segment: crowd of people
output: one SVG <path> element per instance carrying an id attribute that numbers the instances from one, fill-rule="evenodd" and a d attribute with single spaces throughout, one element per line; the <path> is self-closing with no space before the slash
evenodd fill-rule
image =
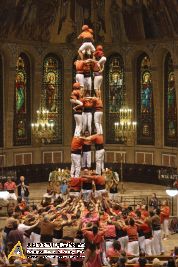
<path id="1" fill-rule="evenodd" d="M 20 199 L 26 201 L 24 202 L 28 202 L 29 192 L 29 184 L 25 181 L 25 177 L 24 176 L 20 176 L 19 183 L 17 184 L 13 181 L 11 176 L 8 176 L 7 179 L 8 180 L 4 183 L 0 182 L 0 191 L 5 191 L 9 194 L 4 195 L 3 198 L 5 200 L 17 200 L 17 196 Z"/>
<path id="2" fill-rule="evenodd" d="M 108 265 L 122 258 L 126 259 L 128 254 L 137 258 L 141 252 L 147 255 L 159 255 L 164 254 L 163 238 L 169 237 L 168 220 L 169 222 L 170 209 L 167 202 L 160 203 L 156 202 L 156 195 L 150 199 L 150 209 L 145 205 L 139 204 L 134 208 L 124 203 L 119 202 L 117 197 L 113 198 L 109 195 L 105 177 L 97 174 L 93 171 L 85 169 L 80 178 L 70 178 L 65 186 L 63 186 L 63 191 L 53 197 L 52 185 L 48 186 L 48 197 L 44 198 L 39 206 L 34 205 L 25 207 L 19 203 L 13 209 L 9 210 L 5 227 L 2 232 L 2 242 L 1 247 L 7 256 L 19 240 L 25 250 L 28 243 L 32 242 L 36 243 L 43 242 L 85 242 L 85 255 L 84 262 L 87 267 L 93 266 L 98 267 L 104 265 Z M 73 259 L 71 262 L 72 266 L 82 266 L 84 259 Z M 67 266 L 67 261 L 55 258 L 52 262 L 61 266 Z"/>

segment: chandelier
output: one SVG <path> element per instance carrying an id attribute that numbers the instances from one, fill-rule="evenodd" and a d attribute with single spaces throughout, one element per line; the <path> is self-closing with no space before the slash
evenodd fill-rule
<path id="1" fill-rule="evenodd" d="M 115 136 L 115 140 L 120 143 L 127 143 L 133 139 L 135 135 L 137 124 L 137 122 L 132 120 L 133 110 L 124 106 L 123 107 L 119 109 L 119 121 L 114 123 Z"/>
<path id="2" fill-rule="evenodd" d="M 36 123 L 32 123 L 31 125 L 32 129 L 32 133 L 36 142 L 46 143 L 50 143 L 53 138 L 54 134 L 54 122 L 49 119 L 49 111 L 46 109 L 41 106 L 43 105 L 41 105 L 39 110 L 37 110 L 37 119 Z"/>

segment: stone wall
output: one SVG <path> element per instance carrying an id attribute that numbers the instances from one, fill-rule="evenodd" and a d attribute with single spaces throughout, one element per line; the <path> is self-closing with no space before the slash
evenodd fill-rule
<path id="1" fill-rule="evenodd" d="M 47 163 L 70 162 L 70 143 L 72 135 L 72 110 L 69 100 L 72 82 L 72 65 L 78 46 L 70 46 L 66 44 L 54 44 L 34 42 L 25 42 L 20 41 L 14 43 L 2 41 L 0 45 L 0 52 L 3 56 L 4 74 L 4 130 L 4 147 L 0 150 L 1 160 L 3 156 L 4 166 L 22 165 Z M 32 118 L 35 119 L 35 115 L 40 103 L 40 97 L 42 77 L 42 62 L 46 54 L 50 53 L 54 53 L 62 58 L 64 63 L 64 83 L 63 87 L 64 93 L 64 114 L 63 145 L 45 145 L 37 146 L 35 143 L 30 146 L 20 147 L 13 147 L 13 114 L 14 92 L 14 83 L 16 68 L 15 68 L 18 55 L 22 52 L 26 53 L 30 57 L 32 69 L 31 71 L 32 97 Z M 151 164 L 157 165 L 178 166 L 178 148 L 164 147 L 164 109 L 163 105 L 164 94 L 163 83 L 164 81 L 163 72 L 164 59 L 167 52 L 171 53 L 174 63 L 174 67 L 176 80 L 177 102 L 177 111 L 178 109 L 178 41 L 145 41 L 117 44 L 105 43 L 104 48 L 106 56 L 116 52 L 120 53 L 124 60 L 126 75 L 127 104 L 135 111 L 137 106 L 136 99 L 136 59 L 142 52 L 146 52 L 150 58 L 152 63 L 152 73 L 154 93 L 155 127 L 155 146 L 148 146 L 138 145 L 134 142 L 128 146 L 122 145 L 105 145 L 106 151 L 106 161 L 111 163 L 116 162 L 120 162 L 121 158 L 128 163 Z M 107 123 L 104 116 L 104 130 Z M 104 81 L 102 90 L 106 90 Z"/>

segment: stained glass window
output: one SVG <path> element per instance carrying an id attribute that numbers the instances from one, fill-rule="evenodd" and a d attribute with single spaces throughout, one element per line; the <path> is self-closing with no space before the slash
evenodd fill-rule
<path id="1" fill-rule="evenodd" d="M 48 109 L 49 113 L 49 117 L 50 121 L 54 123 L 54 137 L 51 143 L 56 144 L 62 144 L 63 119 L 63 103 L 62 72 L 63 74 L 62 64 L 61 60 L 55 55 L 53 54 L 49 54 L 44 58 L 43 69 L 43 81 L 42 94 L 44 98 L 45 106 Z"/>
<path id="2" fill-rule="evenodd" d="M 152 82 L 151 65 L 150 58 L 144 53 L 138 58 L 137 63 L 137 117 L 138 124 L 137 131 L 137 143 L 139 144 L 150 145 L 154 145 L 154 117 L 153 96 L 153 87 Z"/>
<path id="3" fill-rule="evenodd" d="M 0 123 L 1 127 L 0 136 L 0 147 L 3 147 L 3 66 L 2 57 L 0 54 Z"/>
<path id="4" fill-rule="evenodd" d="M 14 119 L 14 145 L 29 145 L 31 142 L 31 125 L 30 127 L 31 113 L 30 102 L 31 94 L 30 89 L 31 91 L 30 84 L 30 63 L 29 59 L 26 54 L 22 53 L 21 53 L 18 58 L 16 64 L 15 90 Z"/>
<path id="5" fill-rule="evenodd" d="M 173 62 L 170 53 L 166 54 L 164 69 L 165 73 L 164 92 L 165 97 L 164 100 L 164 125 L 165 135 L 164 133 L 165 141 L 165 145 L 168 146 L 177 146 L 177 120 L 176 99 L 176 95 L 175 80 Z"/>
<path id="6" fill-rule="evenodd" d="M 105 106 L 106 112 L 106 142 L 109 143 L 117 143 L 119 142 L 115 139 L 114 124 L 114 123 L 118 121 L 119 110 L 124 103 L 125 89 L 125 88 L 124 65 L 122 57 L 118 54 L 114 54 L 108 58 L 106 64 L 106 77 L 105 90 L 106 102 Z"/>

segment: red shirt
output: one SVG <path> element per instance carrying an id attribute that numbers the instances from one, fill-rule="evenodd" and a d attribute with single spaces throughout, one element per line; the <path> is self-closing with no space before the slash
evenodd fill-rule
<path id="1" fill-rule="evenodd" d="M 69 180 L 69 184 L 70 190 L 78 192 L 80 192 L 81 188 L 82 179 L 80 178 L 72 178 Z"/>
<path id="2" fill-rule="evenodd" d="M 137 226 L 135 225 L 133 226 L 128 226 L 124 227 L 124 230 L 126 230 L 129 238 L 129 241 L 137 241 L 138 239 Z"/>
<path id="3" fill-rule="evenodd" d="M 113 247 L 112 247 L 108 248 L 108 250 L 106 252 L 106 256 L 110 258 L 115 257 L 119 257 L 120 255 L 120 251 L 116 250 L 115 251 Z"/>
<path id="4" fill-rule="evenodd" d="M 112 238 L 116 237 L 116 229 L 115 225 L 111 225 L 113 224 L 109 225 L 111 224 L 105 226 L 105 228 L 106 232 L 105 230 L 105 235 L 103 236 L 108 237 L 114 237 Z"/>
<path id="5" fill-rule="evenodd" d="M 82 146 L 84 141 L 80 138 L 78 137 L 73 137 L 71 144 L 71 151 L 74 152 L 77 150 L 82 150 Z"/>
<path id="6" fill-rule="evenodd" d="M 72 99 L 76 100 L 77 98 L 77 100 L 80 99 L 80 90 L 76 90 L 76 89 L 72 91 L 71 95 L 71 99 Z"/>
<path id="7" fill-rule="evenodd" d="M 4 189 L 7 190 L 15 190 L 16 188 L 16 186 L 15 182 L 12 181 L 10 182 L 7 181 L 4 185 Z"/>
<path id="8" fill-rule="evenodd" d="M 103 103 L 101 99 L 99 98 L 93 98 L 94 103 L 95 111 L 103 111 Z"/>
<path id="9" fill-rule="evenodd" d="M 83 38 L 81 39 L 91 39 L 92 40 L 93 39 L 93 35 L 92 34 L 89 30 L 86 30 L 82 32 L 78 37 L 79 39 Z"/>
<path id="10" fill-rule="evenodd" d="M 83 229 L 84 236 L 87 237 L 87 238 L 91 243 L 100 244 L 103 240 L 103 236 L 104 238 L 105 231 L 98 231 L 98 232 L 95 236 L 92 231 L 84 230 Z"/>
<path id="11" fill-rule="evenodd" d="M 105 177 L 100 175 L 96 175 L 94 181 L 95 181 L 95 185 L 105 185 Z"/>
<path id="12" fill-rule="evenodd" d="M 104 142 L 103 135 L 99 135 L 98 134 L 91 136 L 90 140 L 96 144 L 103 144 Z"/>
<path id="13" fill-rule="evenodd" d="M 92 108 L 93 106 L 93 98 L 89 97 L 85 97 L 87 98 L 83 98 L 82 100 L 84 108 Z"/>
<path id="14" fill-rule="evenodd" d="M 76 71 L 79 73 L 83 73 L 83 69 L 84 61 L 80 60 L 77 60 L 75 63 L 76 67 Z"/>
<path id="15" fill-rule="evenodd" d="M 163 206 L 161 209 L 161 215 L 160 213 L 161 218 L 161 222 L 162 222 L 166 219 L 169 219 L 170 214 L 170 210 L 169 206 Z"/>

